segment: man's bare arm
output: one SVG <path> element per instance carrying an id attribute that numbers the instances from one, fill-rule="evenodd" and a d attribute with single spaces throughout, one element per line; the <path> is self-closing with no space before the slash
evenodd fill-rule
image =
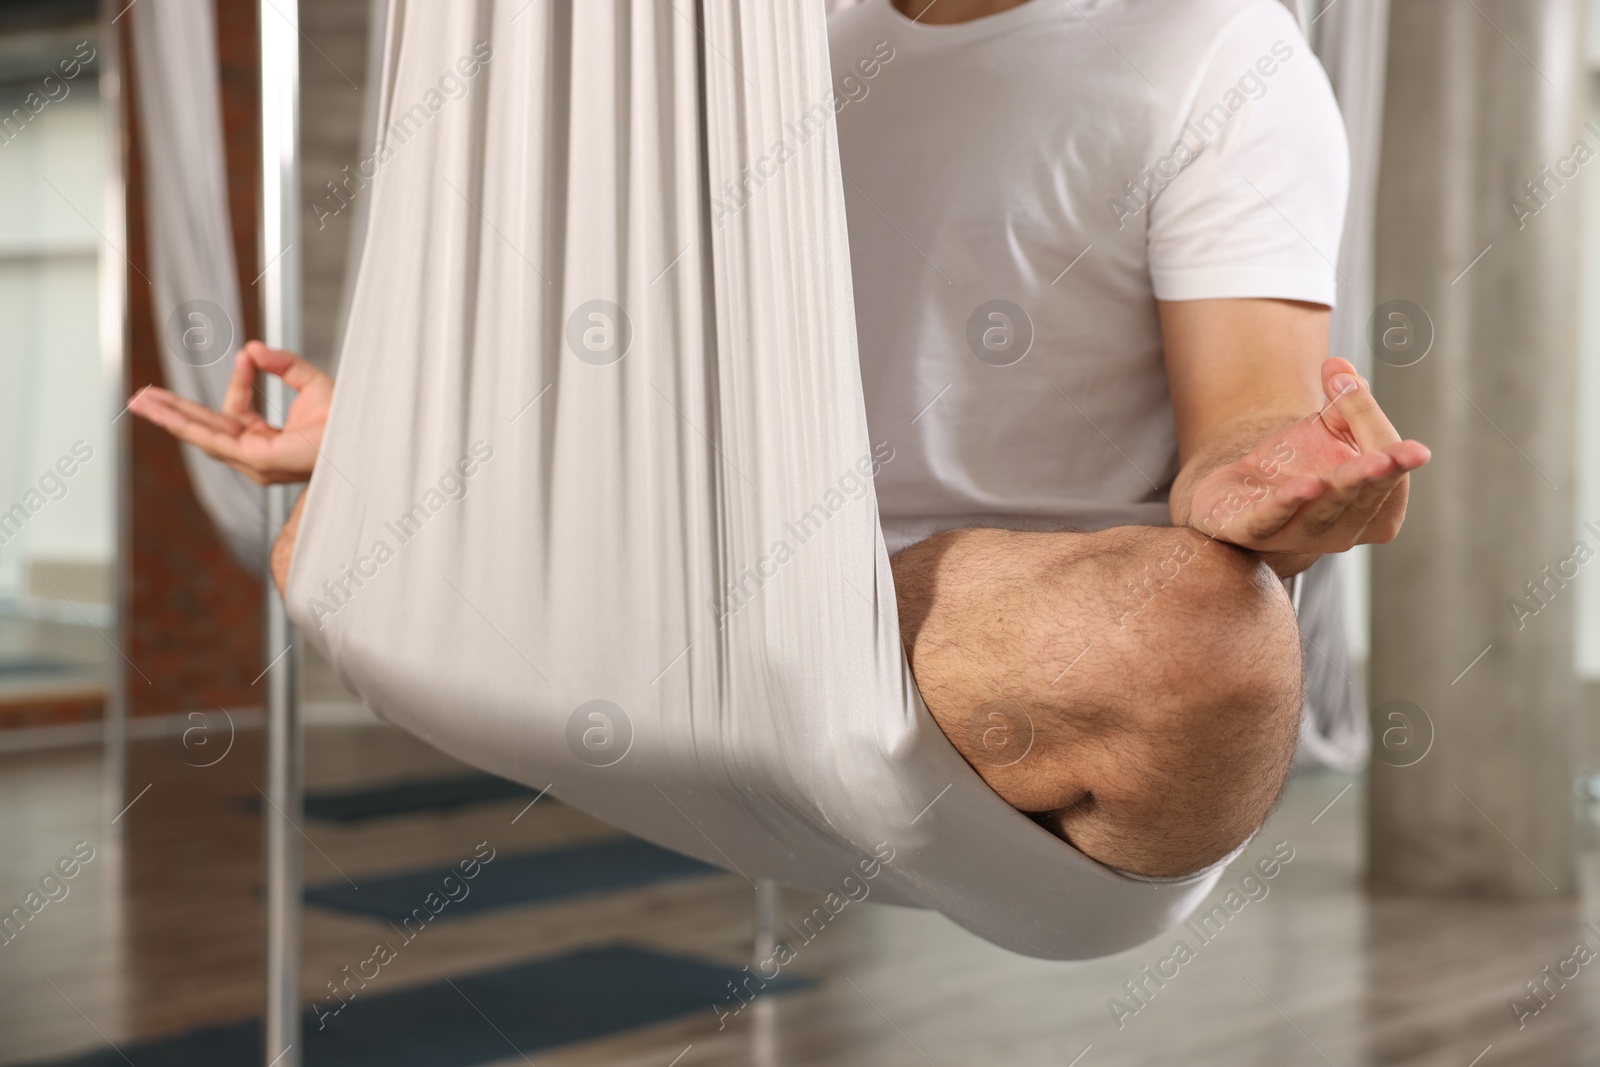
<path id="1" fill-rule="evenodd" d="M 1297 573 L 1323 553 L 1344 551 L 1357 544 L 1391 541 L 1404 521 L 1409 472 L 1429 461 L 1429 451 L 1416 441 L 1403 442 L 1352 365 L 1341 359 L 1327 359 L 1329 308 L 1281 300 L 1231 299 L 1160 303 L 1161 324 L 1182 466 L 1169 500 L 1171 518 L 1228 541 L 1263 552 L 1279 575 Z"/>

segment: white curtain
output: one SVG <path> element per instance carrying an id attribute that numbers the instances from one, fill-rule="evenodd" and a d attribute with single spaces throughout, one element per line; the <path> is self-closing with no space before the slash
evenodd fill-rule
<path id="1" fill-rule="evenodd" d="M 380 78 L 388 36 L 387 23 L 391 0 L 367 0 L 368 13 L 367 30 L 366 82 L 357 143 L 361 153 L 359 163 L 376 158 L 383 140 L 379 128 L 384 96 Z M 346 256 L 345 270 L 332 351 L 335 361 L 345 335 L 369 219 L 370 196 L 356 196 L 350 208 L 353 214 Z M 336 374 L 335 365 L 325 368 Z"/>
<path id="2" fill-rule="evenodd" d="M 1313 26 L 1315 50 L 1327 72 L 1339 102 L 1350 141 L 1352 171 L 1345 232 L 1339 258 L 1340 272 L 1348 282 L 1341 291 L 1341 304 L 1334 316 L 1331 351 L 1352 361 L 1367 374 L 1370 370 L 1372 356 L 1366 340 L 1367 322 L 1372 312 L 1373 294 L 1376 195 L 1381 144 L 1390 0 L 1363 0 L 1359 3 L 1336 3 L 1324 7 Z"/>
<path id="3" fill-rule="evenodd" d="M 229 215 L 213 0 L 161 0 L 134 5 L 130 10 L 143 153 L 155 329 L 166 385 L 178 394 L 215 408 L 221 406 L 237 349 L 244 343 L 242 310 Z M 267 546 L 264 493 L 253 481 L 184 444 L 184 460 L 198 498 L 237 559 L 254 570 L 262 570 Z"/>

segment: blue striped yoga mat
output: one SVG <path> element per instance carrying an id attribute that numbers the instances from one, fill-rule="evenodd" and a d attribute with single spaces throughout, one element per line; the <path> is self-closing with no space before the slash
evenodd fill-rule
<path id="1" fill-rule="evenodd" d="M 581 1041 L 591 1040 L 693 1013 L 703 1013 L 709 1022 L 717 1017 L 713 1005 L 732 1001 L 728 985 L 747 976 L 737 967 L 616 944 L 388 993 L 381 992 L 384 971 L 341 1010 L 320 1020 L 312 1010 L 305 1014 L 303 1048 L 305 1067 L 474 1067 Z M 38 1062 L 28 1067 L 176 1067 L 260 1067 L 261 1021 L 250 1019 L 142 1042 L 129 1042 L 62 1059 Z M 766 983 L 762 996 L 789 992 L 815 984 L 809 979 L 781 976 Z M 663 1048 L 663 1065 L 681 1050 Z M 404 961 L 404 948 L 392 966 Z"/>
<path id="2" fill-rule="evenodd" d="M 344 880 L 306 889 L 305 900 L 318 906 L 398 923 L 422 909 L 419 917 L 429 923 L 493 910 L 548 902 L 595 893 L 632 889 L 664 882 L 721 873 L 718 868 L 629 836 L 539 852 L 499 853 L 467 881 L 456 867 L 431 868 L 381 877 L 358 879 L 355 887 Z M 445 878 L 452 877 L 451 892 L 446 894 Z M 434 907 L 425 906 L 432 893 Z"/>

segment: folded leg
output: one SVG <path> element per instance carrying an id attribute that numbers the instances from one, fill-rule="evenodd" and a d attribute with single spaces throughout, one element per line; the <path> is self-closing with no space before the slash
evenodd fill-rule
<path id="1" fill-rule="evenodd" d="M 1262 823 L 1283 787 L 1292 761 L 1303 700 L 1298 626 L 1281 582 L 1255 555 L 1182 527 L 1123 527 L 1097 532 L 1028 533 L 988 529 L 957 530 L 931 538 L 896 555 L 893 561 L 903 639 L 923 698 L 948 738 L 997 793 L 1103 864 L 1149 876 L 1180 875 L 1202 868 L 1237 847 Z"/>

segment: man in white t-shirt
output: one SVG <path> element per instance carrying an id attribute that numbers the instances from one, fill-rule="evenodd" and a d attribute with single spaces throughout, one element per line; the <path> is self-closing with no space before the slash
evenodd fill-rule
<path id="1" fill-rule="evenodd" d="M 921 693 L 948 736 L 998 793 L 1105 863 L 1150 874 L 1181 874 L 1227 853 L 1260 825 L 1286 778 L 1302 704 L 1300 642 L 1280 582 L 1325 554 L 1395 537 L 1404 514 L 1408 473 L 1429 459 L 1422 444 L 1401 441 L 1350 363 L 1326 359 L 1348 174 L 1345 131 L 1325 74 L 1279 0 L 865 0 L 831 19 L 835 77 L 853 89 L 839 115 L 868 425 L 895 453 L 876 479 L 883 531 L 894 561 L 904 634 Z"/>
<path id="2" fill-rule="evenodd" d="M 1261 824 L 1288 774 L 1302 702 L 1299 632 L 1280 580 L 1325 554 L 1395 537 L 1404 515 L 1407 473 L 1429 459 L 1422 444 L 1401 440 L 1348 362 L 1324 359 L 1346 180 L 1342 127 L 1324 76 L 1277 0 L 869 0 L 836 17 L 833 47 L 847 106 L 838 107 L 869 428 L 895 450 L 876 482 L 906 646 L 920 693 L 946 735 L 1000 796 L 1103 864 L 1151 876 L 1183 875 L 1227 856 Z M 253 342 L 241 351 L 222 412 L 149 388 L 129 408 L 267 484 L 310 477 L 334 383 L 300 358 Z M 265 424 L 250 402 L 258 371 L 281 376 L 297 394 L 284 431 Z M 298 507 L 273 546 L 272 571 L 282 589 L 297 531 Z"/>

